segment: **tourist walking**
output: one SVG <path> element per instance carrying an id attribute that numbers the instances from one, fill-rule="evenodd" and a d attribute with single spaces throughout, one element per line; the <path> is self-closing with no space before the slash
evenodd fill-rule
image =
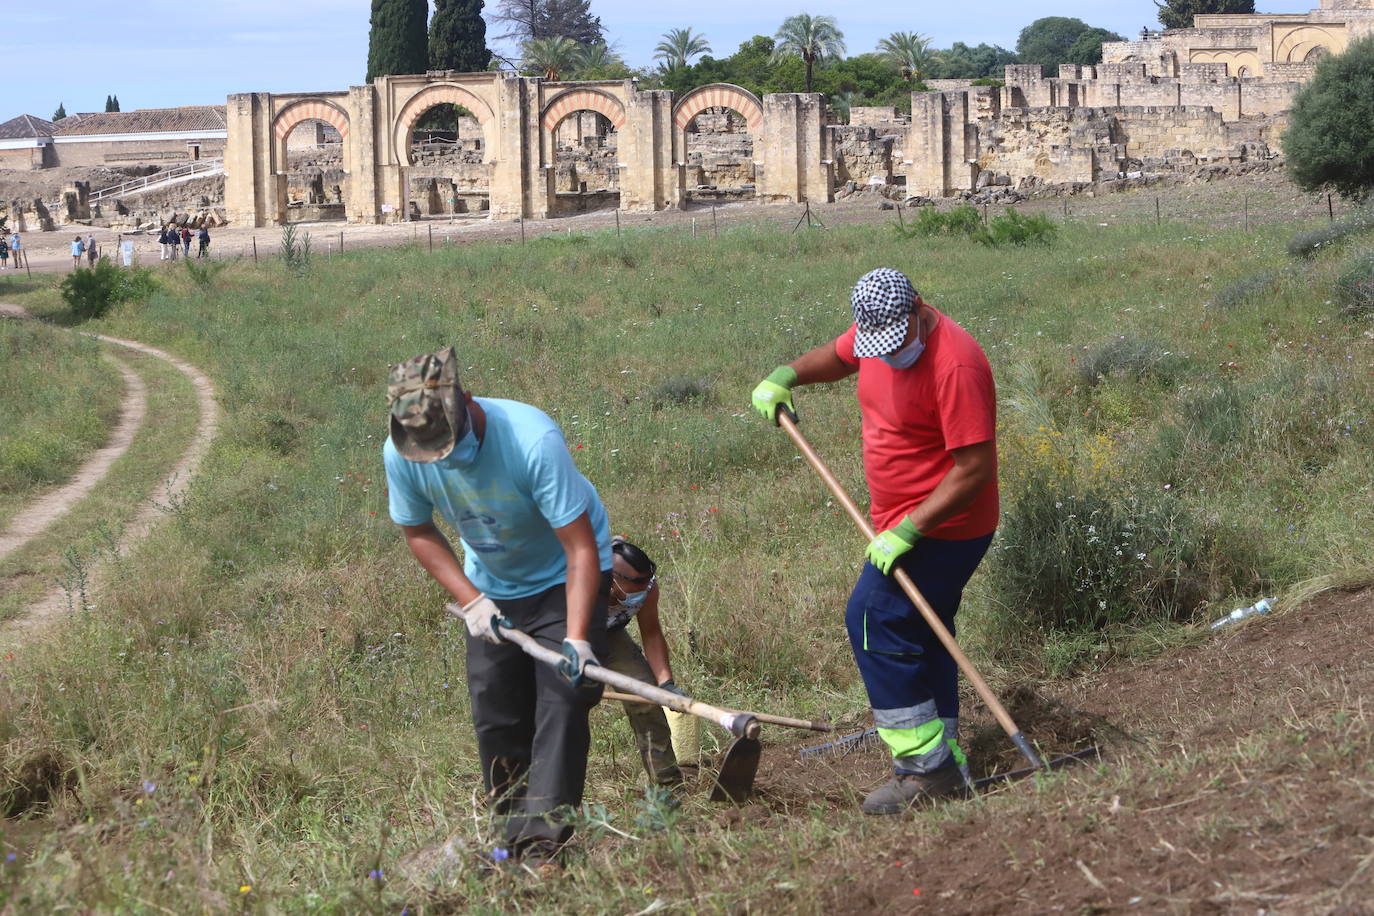
<path id="1" fill-rule="evenodd" d="M 10 251 L 8 242 L 4 237 L 0 236 L 0 270 L 7 270 L 8 268 Z"/>
<path id="2" fill-rule="evenodd" d="M 189 258 L 192 239 L 192 234 L 188 227 L 183 226 L 180 234 L 180 238 L 183 249 L 183 253 L 185 257 Z"/>
<path id="3" fill-rule="evenodd" d="M 71 245 L 71 254 L 73 258 L 73 270 L 80 268 L 82 258 L 86 249 L 85 244 L 80 236 L 76 235 Z"/>
<path id="4" fill-rule="evenodd" d="M 573 462 L 561 430 L 542 410 L 513 400 L 473 397 L 460 385 L 456 349 L 452 347 L 415 357 L 391 369 L 388 390 L 390 434 L 383 450 L 391 516 L 418 562 L 454 599 L 448 610 L 464 617 L 467 629 L 466 674 L 478 751 L 488 801 L 504 835 L 503 848 L 512 859 L 536 866 L 557 863 L 582 799 L 590 740 L 588 713 L 601 697 L 601 686 L 583 679 L 585 666 L 606 655 L 606 623 L 612 553 L 607 515 L 598 493 Z M 565 657 L 558 669 L 537 662 L 499 634 L 502 625 L 515 627 Z M 458 535 L 464 556 L 462 562 L 435 522 L 436 511 Z"/>
<path id="5" fill-rule="evenodd" d="M 21 236 L 19 232 L 15 231 L 11 236 L 9 240 L 9 245 L 12 259 L 16 270 L 23 268 L 27 263 L 25 250 L 23 249 Z"/>
<path id="6" fill-rule="evenodd" d="M 98 248 L 93 233 L 87 235 L 85 244 L 87 261 L 90 267 L 94 267 L 98 257 Z"/>
<path id="7" fill-rule="evenodd" d="M 171 226 L 164 226 L 159 236 L 160 254 L 160 260 L 165 261 L 173 259 Z"/>
<path id="8" fill-rule="evenodd" d="M 203 258 L 207 257 L 211 239 L 208 227 L 202 226 L 198 234 L 198 258 Z"/>
<path id="9" fill-rule="evenodd" d="M 995 386 L 985 352 L 967 331 L 923 301 L 904 274 L 885 267 L 863 275 L 851 293 L 854 326 L 837 338 L 774 370 L 753 392 L 753 406 L 774 423 L 782 405 L 792 410 L 791 389 L 798 385 L 837 381 L 857 373 L 865 474 L 870 492 L 870 512 L 878 535 L 868 544 L 865 563 L 847 606 L 845 621 L 879 734 L 894 756 L 894 779 L 869 794 L 862 804 L 865 814 L 896 814 L 914 805 L 967 792 L 964 756 L 958 745 L 958 666 L 891 574 L 895 566 L 909 575 L 952 634 L 964 587 L 988 549 L 998 522 Z"/>

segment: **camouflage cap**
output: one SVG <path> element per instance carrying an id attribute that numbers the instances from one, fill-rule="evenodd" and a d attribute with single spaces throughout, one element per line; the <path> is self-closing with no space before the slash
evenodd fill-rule
<path id="1" fill-rule="evenodd" d="M 391 439 L 398 452 L 408 460 L 424 463 L 437 461 L 447 456 L 468 429 L 468 415 L 465 405 L 465 393 L 458 378 L 456 352 L 452 345 L 435 353 L 416 356 L 392 368 L 388 386 Z"/>

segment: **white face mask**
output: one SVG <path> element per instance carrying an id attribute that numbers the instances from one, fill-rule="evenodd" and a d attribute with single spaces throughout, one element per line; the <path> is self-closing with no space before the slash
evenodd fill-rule
<path id="1" fill-rule="evenodd" d="M 900 370 L 911 368 L 918 360 L 925 350 L 925 343 L 919 336 L 909 344 L 891 353 L 879 357 L 892 368 Z"/>

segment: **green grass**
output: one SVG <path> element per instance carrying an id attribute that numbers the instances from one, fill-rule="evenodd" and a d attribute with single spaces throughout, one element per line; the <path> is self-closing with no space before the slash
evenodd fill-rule
<path id="1" fill-rule="evenodd" d="M 70 605 L 80 605 L 83 592 L 89 600 L 88 588 L 97 561 L 110 555 L 112 550 L 124 543 L 123 529 L 158 482 L 166 476 L 190 440 L 199 411 L 193 388 L 181 373 L 164 361 L 114 345 L 106 345 L 143 379 L 148 389 L 148 417 L 126 452 L 112 464 L 106 477 L 65 515 L 24 546 L 0 560 L 0 622 L 19 615 L 27 604 L 59 586 L 66 590 Z M 49 330 L 75 338 L 71 331 Z"/>
<path id="2" fill-rule="evenodd" d="M 221 437 L 174 519 L 131 555 L 98 603 L 53 643 L 15 659 L 0 687 L 6 771 L 42 752 L 78 768 L 81 785 L 13 841 L 24 867 L 7 873 L 9 898 L 34 911 L 70 904 L 124 912 L 383 913 L 424 898 L 432 911 L 640 910 L 663 888 L 700 909 L 807 912 L 806 891 L 778 891 L 823 850 L 843 850 L 871 829 L 848 811 L 796 810 L 787 830 L 723 827 L 694 799 L 676 828 L 656 833 L 635 790 L 639 767 L 619 712 L 596 713 L 586 834 L 606 843 L 560 884 L 536 895 L 464 872 L 446 889 L 411 892 L 394 876 L 402 854 L 456 832 L 478 842 L 472 795 L 480 789 L 463 682 L 461 630 L 442 617 L 443 598 L 407 553 L 387 515 L 380 459 L 387 364 L 456 342 L 471 391 L 537 403 L 562 424 L 577 462 L 602 492 L 614 524 L 659 559 L 678 681 L 708 699 L 805 716 L 851 716 L 866 706 L 842 628 L 842 608 L 864 545 L 786 439 L 747 409 L 751 387 L 774 366 L 844 330 L 852 281 L 878 265 L 905 268 L 925 297 L 971 331 L 986 348 L 1000 383 L 1005 536 L 972 586 L 961 621 L 965 641 L 996 682 L 1010 671 L 1066 671 L 1181 638 L 1177 623 L 1333 570 L 1366 564 L 1373 511 L 1368 404 L 1374 402 L 1369 326 L 1341 319 L 1331 294 L 1340 263 L 1317 257 L 1305 280 L 1211 309 L 1214 290 L 1281 267 L 1292 225 L 1241 231 L 1068 224 L 1049 248 L 992 250 L 951 239 L 900 240 L 882 226 L 797 234 L 732 229 L 714 240 L 658 231 L 441 250 L 364 251 L 320 262 L 302 279 L 275 265 L 241 271 L 204 291 L 182 278 L 144 304 L 121 306 L 95 328 L 174 351 L 215 378 L 226 417 Z M 853 492 L 863 494 L 853 382 L 799 392 L 803 430 Z M 1072 621 L 1022 614 L 1026 594 L 1011 590 L 1059 537 L 1087 595 Z M 1149 504 L 1138 559 L 1070 517 L 1072 501 L 1093 498 Z M 1168 371 L 1079 372 L 1086 353 L 1110 363 L 1119 338 L 1148 341 Z M 1168 582 L 1168 564 L 1182 557 L 1186 583 Z M 1076 596 L 1072 577 L 1045 601 Z M 767 867 L 746 867 L 767 846 Z"/>
<path id="3" fill-rule="evenodd" d="M 4 527 L 17 509 L 41 490 L 67 480 L 89 453 L 103 444 L 118 415 L 124 383 L 114 366 L 101 356 L 101 347 L 93 340 L 29 321 L 0 320 L 0 424 L 0 527 Z"/>

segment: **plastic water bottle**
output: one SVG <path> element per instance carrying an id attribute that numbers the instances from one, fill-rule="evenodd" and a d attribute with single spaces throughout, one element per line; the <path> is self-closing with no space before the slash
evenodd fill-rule
<path id="1" fill-rule="evenodd" d="M 1210 625 L 1210 629 L 1216 629 L 1233 622 L 1242 620 L 1252 616 L 1265 614 L 1272 611 L 1274 598 L 1264 598 L 1252 606 L 1236 609 L 1226 616 L 1221 618 Z"/>

